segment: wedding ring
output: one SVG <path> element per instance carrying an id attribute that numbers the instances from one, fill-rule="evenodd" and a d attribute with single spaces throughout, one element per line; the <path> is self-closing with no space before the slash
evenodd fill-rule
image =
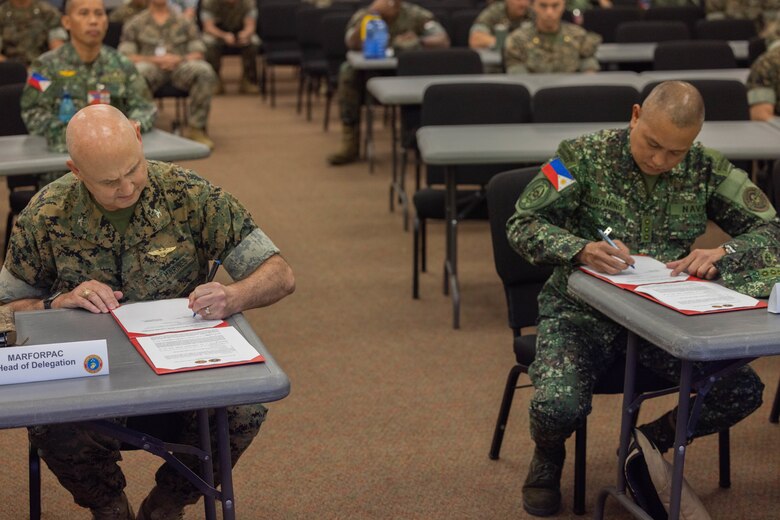
<path id="1" fill-rule="evenodd" d="M 92 293 L 93 292 L 89 289 L 84 288 L 80 295 L 84 298 L 88 298 Z"/>
<path id="2" fill-rule="evenodd" d="M 210 307 L 208 306 L 206 307 L 205 308 L 205 313 L 206 315 L 210 315 L 211 314 Z"/>

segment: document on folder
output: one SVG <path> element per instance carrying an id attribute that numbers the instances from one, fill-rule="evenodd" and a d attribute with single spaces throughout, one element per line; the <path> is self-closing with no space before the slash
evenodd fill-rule
<path id="1" fill-rule="evenodd" d="M 205 320 L 199 315 L 193 317 L 186 298 L 174 299 L 126 304 L 112 311 L 114 318 L 123 329 L 134 346 L 155 372 L 160 374 L 266 361 L 243 336 L 239 331 L 222 320 Z"/>
<path id="2" fill-rule="evenodd" d="M 579 267 L 582 271 L 617 286 L 630 291 L 687 315 L 692 315 L 760 308 L 766 307 L 766 302 L 742 294 L 715 283 L 682 273 L 676 276 L 671 275 L 672 269 L 667 268 L 664 263 L 650 257 L 637 255 L 632 257 L 635 261 L 635 269 L 627 269 L 616 275 L 603 274 L 584 266 Z"/>

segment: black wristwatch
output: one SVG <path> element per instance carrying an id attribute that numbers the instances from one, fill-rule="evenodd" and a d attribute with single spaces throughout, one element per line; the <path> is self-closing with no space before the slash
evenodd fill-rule
<path id="1" fill-rule="evenodd" d="M 45 310 L 51 309 L 51 305 L 54 300 L 61 295 L 63 291 L 62 292 L 61 290 L 56 292 L 48 297 L 42 300 L 43 302 L 43 306 Z"/>

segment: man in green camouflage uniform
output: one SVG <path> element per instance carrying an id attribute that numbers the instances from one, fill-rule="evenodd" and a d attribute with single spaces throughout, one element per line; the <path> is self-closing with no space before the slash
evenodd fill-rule
<path id="1" fill-rule="evenodd" d="M 9 0 L 0 5 L 0 62 L 8 59 L 18 61 L 28 66 L 39 56 L 48 50 L 57 48 L 67 40 L 67 36 L 60 24 L 61 13 L 49 3 L 43 0 Z"/>
<path id="2" fill-rule="evenodd" d="M 750 108 L 751 120 L 768 120 L 780 113 L 780 41 L 776 41 L 767 51 L 757 58 L 751 67 L 747 81 L 748 97 Z"/>
<path id="3" fill-rule="evenodd" d="M 579 26 L 561 21 L 565 5 L 563 0 L 533 0 L 534 22 L 524 22 L 520 28 L 512 32 L 507 38 L 504 48 L 504 62 L 507 73 L 591 72 L 598 71 L 600 67 L 595 55 L 601 40 L 599 35 L 586 31 Z"/>
<path id="4" fill-rule="evenodd" d="M 435 19 L 431 12 L 416 5 L 398 0 L 375 0 L 371 5 L 356 12 L 347 24 L 345 40 L 349 50 L 362 50 L 361 24 L 365 16 L 375 12 L 388 24 L 389 44 L 396 53 L 419 48 L 437 48 L 448 47 L 450 42 L 445 30 Z M 327 160 L 332 165 L 340 165 L 354 162 L 359 157 L 359 138 L 360 112 L 363 87 L 359 75 L 346 61 L 341 67 L 339 74 L 338 93 L 342 124 L 342 150 L 328 156 Z"/>
<path id="5" fill-rule="evenodd" d="M 483 9 L 474 21 L 470 29 L 469 40 L 469 47 L 476 49 L 485 48 L 501 49 L 505 38 L 508 34 L 518 28 L 522 22 L 529 20 L 531 16 L 530 5 L 530 0 L 507 0 L 492 3 Z"/>
<path id="6" fill-rule="evenodd" d="M 667 263 L 675 275 L 683 271 L 707 279 L 715 278 L 729 256 L 780 242 L 780 221 L 765 195 L 739 170 L 721 155 L 694 142 L 704 120 L 704 104 L 696 88 L 683 82 L 665 82 L 655 88 L 640 108 L 635 104 L 629 128 L 603 131 L 562 142 L 549 167 L 569 173 L 574 182 L 552 184 L 557 175 L 540 173 L 523 192 L 507 225 L 508 240 L 523 257 L 534 264 L 552 264 L 556 268 L 540 294 L 536 357 L 529 371 L 535 390 L 529 409 L 531 436 L 537 445 L 523 489 L 523 505 L 528 512 L 542 516 L 554 514 L 560 507 L 560 474 L 565 455 L 564 442 L 590 413 L 593 385 L 626 346 L 621 327 L 567 292 L 568 277 L 578 265 L 586 265 L 601 273 L 616 274 L 634 262 L 629 253 L 648 255 Z M 693 437 L 709 434 L 729 427 L 761 406 L 763 385 L 751 368 L 746 366 L 720 379 L 705 399 Z M 673 382 L 679 379 L 679 361 L 655 347 L 641 341 L 639 362 Z M 673 446 L 675 413 L 670 412 L 639 428 L 664 452 Z M 703 233 L 710 218 L 734 238 L 719 248 L 690 250 L 695 239 Z M 611 226 L 618 250 L 600 240 L 597 230 Z"/>
<path id="7" fill-rule="evenodd" d="M 138 122 L 143 133 L 153 128 L 156 110 L 146 83 L 129 60 L 110 47 L 102 45 L 108 24 L 102 0 L 71 0 L 67 5 L 67 12 L 63 18 L 63 23 L 70 33 L 70 41 L 57 49 L 46 53 L 34 62 L 31 68 L 31 74 L 21 99 L 22 116 L 30 134 L 46 136 L 48 147 L 53 151 L 66 152 L 65 131 L 67 123 L 58 117 L 59 107 L 65 92 L 70 95 L 77 111 L 88 104 L 103 103 L 110 104 L 120 110 L 129 118 Z"/>
<path id="8" fill-rule="evenodd" d="M 242 310 L 270 305 L 294 291 L 294 275 L 274 244 L 253 221 L 247 210 L 233 197 L 194 173 L 178 166 L 144 159 L 140 133 L 117 109 L 106 105 L 89 106 L 76 114 L 67 128 L 70 173 L 45 187 L 19 216 L 0 276 L 0 300 L 16 310 L 55 308 L 79 308 L 102 314 L 119 306 L 119 300 L 138 301 L 188 297 L 192 311 L 211 319 L 222 319 Z M 134 519 L 124 491 L 125 479 L 118 465 L 120 442 L 73 423 L 34 427 L 29 430 L 30 440 L 62 484 L 72 493 L 77 504 L 91 509 L 94 518 L 101 520 Z M 185 505 L 196 503 L 200 493 L 166 462 L 156 474 L 156 485 L 141 506 L 138 519 L 164 520 L 182 518 Z M 233 464 L 250 444 L 265 417 L 266 409 L 260 404 L 228 408 L 228 416 Z M 183 412 L 175 415 L 183 425 L 181 436 L 171 442 L 198 441 L 196 412 Z M 235 282 L 226 286 L 217 282 L 205 283 L 211 259 L 219 259 Z M 198 472 L 199 460 L 189 455 L 182 461 Z"/>
<path id="9" fill-rule="evenodd" d="M 109 17 L 109 21 L 114 22 L 119 22 L 123 24 L 130 20 L 131 18 L 140 13 L 148 7 L 148 0 L 130 0 L 119 7 L 111 11 Z"/>
<path id="10" fill-rule="evenodd" d="M 127 55 L 147 81 L 152 92 L 169 82 L 177 88 L 189 91 L 189 127 L 186 134 L 189 138 L 213 148 L 214 142 L 206 135 L 206 126 L 213 92 L 217 84 L 217 78 L 213 69 L 203 58 L 206 49 L 201 39 L 197 28 L 193 22 L 172 11 L 167 0 L 151 0 L 149 9 L 131 19 L 123 28 L 119 52 Z"/>
<path id="11" fill-rule="evenodd" d="M 231 47 L 239 50 L 241 54 L 243 74 L 239 88 L 240 93 L 258 94 L 259 90 L 257 83 L 257 56 L 260 44 L 260 40 L 256 33 L 257 11 L 255 0 L 203 0 L 200 9 L 200 17 L 203 27 L 203 40 L 206 47 L 206 59 L 211 65 L 219 78 L 222 53 L 226 47 Z M 220 93 L 224 90 L 220 79 L 219 86 Z"/>
<path id="12" fill-rule="evenodd" d="M 776 19 L 780 4 L 777 0 L 706 0 L 705 4 L 706 18 L 711 20 L 718 19 L 746 19 L 754 21 L 759 32 L 762 29 L 765 23 Z"/>

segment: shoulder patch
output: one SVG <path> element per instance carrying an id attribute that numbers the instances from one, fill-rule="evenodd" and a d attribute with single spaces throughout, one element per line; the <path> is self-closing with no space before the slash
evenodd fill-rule
<path id="1" fill-rule="evenodd" d="M 760 213 L 769 209 L 770 205 L 769 201 L 765 194 L 757 187 L 753 186 L 754 187 L 749 187 L 744 190 L 742 196 L 745 206 L 752 211 Z"/>
<path id="2" fill-rule="evenodd" d="M 541 170 L 558 193 L 575 182 L 575 180 L 572 175 L 560 159 L 556 157 L 544 165 Z"/>
<path id="3" fill-rule="evenodd" d="M 48 78 L 37 72 L 33 72 L 28 79 L 27 84 L 41 92 L 45 92 L 52 82 Z"/>
<path id="4" fill-rule="evenodd" d="M 533 180 L 524 191 L 518 203 L 519 207 L 524 210 L 534 210 L 542 207 L 546 205 L 550 199 L 552 194 L 554 193 L 550 184 L 544 177 L 538 177 Z"/>

